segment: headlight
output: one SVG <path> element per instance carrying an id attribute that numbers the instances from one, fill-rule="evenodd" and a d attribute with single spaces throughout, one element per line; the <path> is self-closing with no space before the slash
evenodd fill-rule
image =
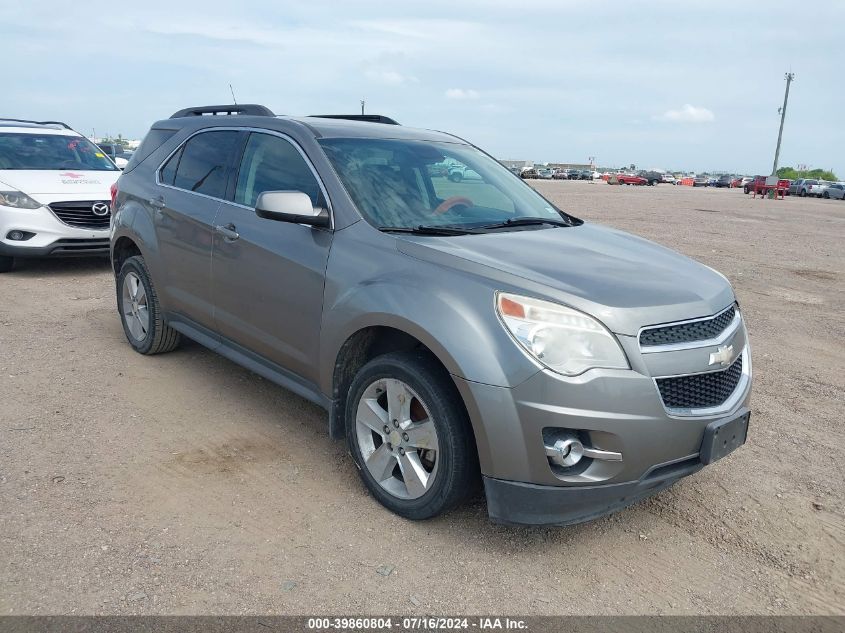
<path id="1" fill-rule="evenodd" d="M 11 191 L 0 191 L 0 206 L 5 206 L 13 208 L 26 209 L 36 209 L 42 206 L 42 205 L 20 191 L 13 190 Z"/>
<path id="2" fill-rule="evenodd" d="M 629 369 L 627 358 L 613 335 L 597 320 L 586 314 L 558 304 L 533 298 L 498 292 L 496 304 L 498 313 L 507 330 L 525 350 L 549 369 L 567 376 L 574 376 L 593 368 Z"/>

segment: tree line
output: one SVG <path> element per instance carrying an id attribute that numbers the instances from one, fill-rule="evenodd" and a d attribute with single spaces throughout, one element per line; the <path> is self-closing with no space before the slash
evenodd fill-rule
<path id="1" fill-rule="evenodd" d="M 816 179 L 830 181 L 838 181 L 838 179 L 832 171 L 818 168 L 810 170 L 797 170 L 792 167 L 782 167 L 777 170 L 777 175 L 779 178 L 793 180 L 801 178 L 808 179 Z"/>

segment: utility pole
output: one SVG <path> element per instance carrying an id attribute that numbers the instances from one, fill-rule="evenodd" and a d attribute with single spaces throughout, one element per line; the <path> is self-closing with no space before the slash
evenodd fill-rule
<path id="1" fill-rule="evenodd" d="M 782 138 L 782 135 L 786 112 L 789 93 L 790 85 L 794 78 L 794 73 L 790 72 L 785 74 L 786 86 L 784 99 L 782 108 L 780 110 L 781 118 L 776 149 L 772 172 L 772 176 L 776 175 Z"/>
<path id="2" fill-rule="evenodd" d="M 361 113 L 362 117 L 364 115 L 365 105 L 365 100 L 362 99 L 360 102 L 361 108 Z"/>

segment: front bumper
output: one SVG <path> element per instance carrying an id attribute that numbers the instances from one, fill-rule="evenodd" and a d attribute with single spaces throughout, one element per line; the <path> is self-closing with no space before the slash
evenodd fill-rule
<path id="1" fill-rule="evenodd" d="M 734 417 L 749 406 L 751 386 L 750 352 L 743 324 L 728 342 L 744 353 L 748 366 L 747 379 L 742 380 L 723 407 L 682 415 L 664 407 L 654 376 L 677 375 L 681 367 L 718 349 L 701 348 L 664 354 L 639 354 L 635 337 L 620 337 L 632 365 L 631 370 L 593 370 L 569 379 L 544 369 L 512 389 L 482 384 L 455 377 L 455 382 L 464 399 L 473 425 L 491 519 L 507 523 L 566 524 L 588 520 L 625 506 L 662 489 L 704 467 L 699 456 L 707 425 Z M 584 458 L 577 467 L 563 468 L 550 464 L 545 448 L 549 435 L 562 430 L 576 433 L 586 446 L 622 455 L 617 461 Z"/>
<path id="2" fill-rule="evenodd" d="M 69 226 L 58 220 L 48 208 L 44 207 L 32 210 L 0 207 L 0 256 L 9 256 L 18 258 L 39 257 L 64 257 L 109 255 L 109 230 L 86 229 Z M 13 231 L 20 231 L 32 236 L 21 241 L 9 239 L 8 234 Z"/>
<path id="3" fill-rule="evenodd" d="M 639 481 L 605 485 L 560 487 L 501 480 L 489 477 L 483 477 L 489 517 L 496 523 L 516 525 L 570 525 L 592 520 L 619 510 L 664 490 L 680 479 L 696 472 L 705 466 L 696 457 L 676 463 L 657 467 Z"/>

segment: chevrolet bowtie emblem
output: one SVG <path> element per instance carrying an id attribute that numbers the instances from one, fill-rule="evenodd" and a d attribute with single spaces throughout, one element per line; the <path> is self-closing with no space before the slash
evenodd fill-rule
<path id="1" fill-rule="evenodd" d="M 709 365 L 719 364 L 722 366 L 729 366 L 734 357 L 734 352 L 732 344 L 727 346 L 722 346 L 718 347 L 716 352 L 710 354 L 709 359 Z"/>

